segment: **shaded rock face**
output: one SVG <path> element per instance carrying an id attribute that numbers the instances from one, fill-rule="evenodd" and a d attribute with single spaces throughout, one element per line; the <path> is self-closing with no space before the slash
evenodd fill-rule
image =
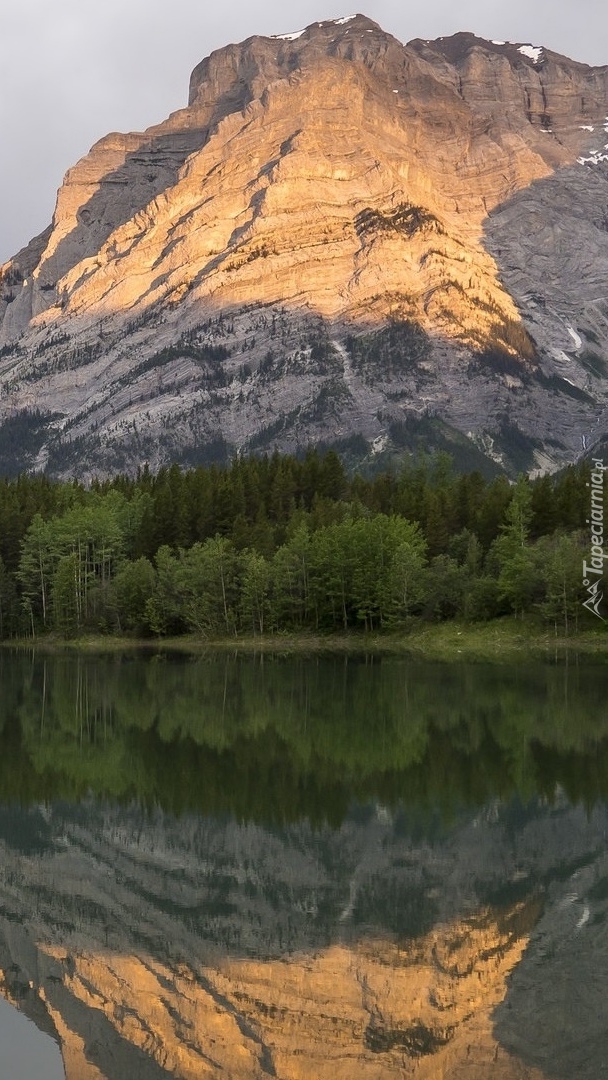
<path id="1" fill-rule="evenodd" d="M 0 270 L 0 418 L 46 413 L 26 463 L 62 474 L 100 472 L 175 459 L 203 460 L 213 452 L 279 447 L 288 451 L 314 441 L 338 442 L 358 432 L 377 449 L 395 426 L 437 417 L 460 439 L 506 467 L 549 468 L 573 459 L 602 433 L 606 403 L 604 302 L 606 281 L 604 128 L 608 111 L 608 68 L 590 68 L 539 48 L 486 42 L 467 34 L 404 46 L 364 16 L 322 23 L 279 39 L 254 37 L 213 53 L 192 72 L 188 106 L 144 134 L 108 135 L 64 178 L 51 228 Z M 403 344 L 397 364 L 355 364 L 349 337 L 378 334 L 390 321 L 425 333 L 424 356 Z M 507 437 L 512 428 L 525 454 L 517 459 Z M 580 221 L 584 221 L 586 253 L 580 256 Z"/>
<path id="2" fill-rule="evenodd" d="M 564 168 L 546 179 L 535 182 L 493 211 L 484 225 L 487 247 L 501 263 L 503 280 L 525 318 L 527 325 L 543 353 L 552 356 L 563 373 L 570 377 L 581 367 L 606 375 L 608 355 L 608 298 L 606 286 L 606 268 L 608 264 L 608 169 L 604 163 L 599 163 L 581 176 L 580 166 Z"/>
<path id="3" fill-rule="evenodd" d="M 608 908 L 605 807 L 589 815 L 558 801 L 554 808 L 493 805 L 442 834 L 421 835 L 418 819 L 411 836 L 405 821 L 378 805 L 334 831 L 301 823 L 281 830 L 185 816 L 180 819 L 97 805 L 0 811 L 0 991 L 60 1042 L 68 1080 L 107 1080 L 216 1077 L 324 1080 L 335 1077 L 495 1080 L 539 1080 L 605 1076 L 606 913 Z"/>

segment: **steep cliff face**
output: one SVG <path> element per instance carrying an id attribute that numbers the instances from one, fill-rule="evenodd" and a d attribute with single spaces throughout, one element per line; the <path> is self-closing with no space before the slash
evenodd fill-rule
<path id="1" fill-rule="evenodd" d="M 608 110 L 608 68 L 591 69 L 539 48 L 486 42 L 467 34 L 404 46 L 363 15 L 314 25 L 284 38 L 252 38 L 213 53 L 192 74 L 188 107 L 142 135 L 108 135 L 65 177 L 51 228 L 1 269 L 0 409 L 31 427 L 30 461 L 58 472 L 89 472 L 176 457 L 204 458 L 218 442 L 236 450 L 277 445 L 289 450 L 313 440 L 336 441 L 358 432 L 378 448 L 397 427 L 436 417 L 506 466 L 548 467 L 570 459 L 595 438 L 606 399 L 603 364 L 608 340 L 604 324 L 578 320 L 574 287 L 597 302 L 606 279 L 604 127 Z M 534 299 L 550 283 L 570 301 L 557 320 Z M 550 280 L 543 258 L 528 259 L 528 249 L 539 228 L 550 235 L 543 253 L 554 261 Z M 390 320 L 402 333 L 391 363 L 387 363 L 381 331 Z M 569 227 L 560 232 L 552 220 L 557 182 Z M 584 218 L 587 256 L 578 258 L 575 223 Z M 523 431 L 524 459 L 516 459 L 507 431 Z M 518 209 L 525 197 L 532 198 L 534 227 Z M 28 420 L 35 408 L 52 415 Z"/>

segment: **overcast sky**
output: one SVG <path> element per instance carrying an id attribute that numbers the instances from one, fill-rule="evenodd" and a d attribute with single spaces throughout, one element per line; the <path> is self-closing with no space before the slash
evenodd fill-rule
<path id="1" fill-rule="evenodd" d="M 203 0 L 2 0 L 0 36 L 0 120 L 2 133 L 0 180 L 0 262 L 13 254 L 51 221 L 56 192 L 66 170 L 100 137 L 110 131 L 141 130 L 186 103 L 190 70 L 211 50 L 254 34 L 286 33 L 316 21 L 355 13 L 351 10 L 333 6 L 343 0 L 258 0 L 258 4 L 239 0 L 211 3 Z M 416 37 L 432 38 L 465 29 L 484 37 L 540 44 L 591 64 L 608 63 L 608 8 L 603 0 L 424 0 L 416 5 L 389 0 L 354 0 L 359 9 L 404 42 Z"/>

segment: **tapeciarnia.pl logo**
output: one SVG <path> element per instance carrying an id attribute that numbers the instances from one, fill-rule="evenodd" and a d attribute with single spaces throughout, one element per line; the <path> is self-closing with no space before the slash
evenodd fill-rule
<path id="1" fill-rule="evenodd" d="M 586 519 L 590 527 L 590 562 L 583 560 L 583 583 L 589 595 L 582 605 L 605 622 L 604 617 L 599 610 L 603 598 L 602 583 L 602 577 L 604 569 L 604 562 L 608 557 L 608 552 L 604 552 L 604 475 L 605 467 L 602 459 L 592 459 L 593 471 L 591 472 L 590 483 L 586 485 L 590 490 L 590 518 Z"/>

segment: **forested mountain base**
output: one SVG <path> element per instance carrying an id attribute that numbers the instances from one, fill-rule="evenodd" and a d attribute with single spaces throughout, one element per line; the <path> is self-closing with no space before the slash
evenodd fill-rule
<path id="1" fill-rule="evenodd" d="M 599 622 L 583 610 L 582 564 L 589 547 L 589 464 L 581 463 L 556 476 L 511 484 L 504 476 L 489 481 L 480 474 L 455 475 L 445 455 L 372 478 L 348 477 L 337 454 L 310 452 L 303 458 L 275 456 L 235 460 L 229 467 L 198 468 L 184 473 L 176 465 L 153 476 L 145 470 L 135 479 L 121 477 L 86 488 L 77 483 L 56 483 L 43 476 L 25 476 L 0 483 L 0 635 L 3 639 L 57 632 L 68 638 L 91 632 L 149 637 L 193 633 L 209 638 L 307 631 L 392 630 L 411 626 L 414 620 L 481 620 L 533 611 L 567 635 L 583 616 L 587 625 Z"/>

